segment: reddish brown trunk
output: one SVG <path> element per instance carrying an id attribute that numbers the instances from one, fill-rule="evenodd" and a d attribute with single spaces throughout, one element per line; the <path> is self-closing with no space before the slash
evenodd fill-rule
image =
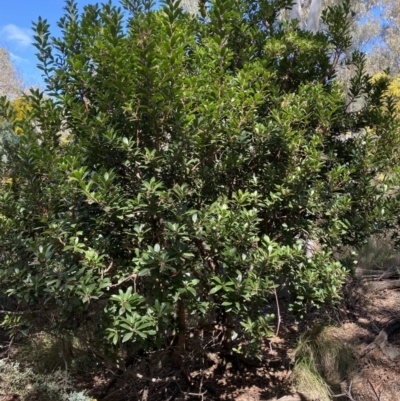
<path id="1" fill-rule="evenodd" d="M 188 376 L 184 369 L 183 364 L 183 360 L 182 355 L 185 348 L 185 333 L 186 329 L 185 310 L 183 302 L 180 298 L 177 304 L 177 335 L 173 350 L 173 358 L 177 366 L 181 371 L 183 375 L 186 380 L 190 381 Z"/>
<path id="2" fill-rule="evenodd" d="M 231 315 L 227 312 L 224 313 L 224 318 L 222 324 L 223 335 L 222 338 L 222 345 L 225 350 L 229 351 L 231 350 L 232 336 L 232 320 Z"/>

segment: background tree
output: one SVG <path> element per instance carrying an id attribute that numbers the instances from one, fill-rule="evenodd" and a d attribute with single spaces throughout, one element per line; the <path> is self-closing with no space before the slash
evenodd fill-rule
<path id="1" fill-rule="evenodd" d="M 385 0 L 381 2 L 374 2 L 381 7 L 379 7 L 380 15 L 379 14 L 380 28 L 379 33 L 376 40 L 372 43 L 369 65 L 372 73 L 377 73 L 389 68 L 393 75 L 399 74 L 400 70 L 400 41 L 399 37 L 400 11 L 400 5 L 398 1 Z"/>
<path id="2" fill-rule="evenodd" d="M 383 78 L 388 80 L 389 82 L 388 90 L 388 94 L 393 97 L 394 100 L 396 105 L 395 106 L 397 113 L 397 118 L 400 118 L 400 75 L 395 75 L 397 76 L 390 75 L 386 72 L 380 72 L 373 76 L 371 80 L 375 81 Z"/>
<path id="3" fill-rule="evenodd" d="M 22 82 L 22 78 L 13 64 L 11 60 L 10 53 L 4 48 L 0 48 L 0 96 L 14 96 L 18 94 L 21 88 Z"/>
<path id="4" fill-rule="evenodd" d="M 350 25 L 352 40 L 352 45 L 349 51 L 356 49 L 361 49 L 366 51 L 367 59 L 366 70 L 373 75 L 389 68 L 393 74 L 397 74 L 399 70 L 400 45 L 398 28 L 400 25 L 400 7 L 397 1 L 389 0 L 380 1 L 376 0 L 350 0 L 351 7 L 354 12 Z M 309 12 L 313 3 L 312 0 L 295 0 L 290 10 L 281 9 L 280 14 L 280 19 L 286 20 L 290 18 L 296 18 L 303 21 L 303 27 L 307 25 L 307 18 L 310 18 L 310 24 L 308 24 L 311 28 L 311 20 L 317 22 L 316 18 L 310 16 Z M 314 0 L 314 6 L 319 15 L 319 6 L 325 8 L 330 6 L 343 4 L 343 0 Z M 183 0 L 182 4 L 190 13 L 198 13 L 198 0 Z M 340 73 L 344 80 L 350 79 L 350 73 L 343 68 Z M 315 32 L 314 26 L 310 29 Z"/>
<path id="5" fill-rule="evenodd" d="M 16 99 L 16 98 L 20 92 L 22 83 L 22 78 L 13 64 L 11 60 L 10 54 L 5 48 L 0 48 L 0 96 L 5 96 L 9 98 Z M 15 113 L 3 113 L 0 116 L 0 163 L 1 175 L 0 179 L 4 185 L 4 183 L 9 183 L 10 179 L 7 174 L 8 170 L 8 162 L 10 149 L 19 141 L 14 132 L 11 119 L 15 117 Z"/>
<path id="6" fill-rule="evenodd" d="M 375 74 L 389 68 L 393 75 L 399 74 L 400 69 L 399 65 L 400 49 L 399 33 L 400 19 L 400 6 L 397 1 L 389 0 L 380 1 L 376 0 L 366 0 L 364 1 L 351 1 L 351 6 L 355 14 L 352 22 L 351 29 L 353 44 L 353 49 L 362 49 L 366 51 L 367 55 L 367 63 L 366 68 L 370 74 Z M 324 0 L 324 7 L 342 3 L 344 0 Z M 303 8 L 303 13 L 307 15 L 311 1 L 302 2 Z"/>

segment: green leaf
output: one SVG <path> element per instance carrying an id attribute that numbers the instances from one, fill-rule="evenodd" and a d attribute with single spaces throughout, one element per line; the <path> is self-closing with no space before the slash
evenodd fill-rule
<path id="1" fill-rule="evenodd" d="M 222 288 L 223 288 L 222 285 L 218 285 L 216 286 L 209 291 L 210 296 L 211 295 L 217 292 Z"/>
<path id="2" fill-rule="evenodd" d="M 122 343 L 126 342 L 132 338 L 133 334 L 133 332 L 129 332 L 127 333 L 123 336 L 122 342 L 124 342 Z"/>

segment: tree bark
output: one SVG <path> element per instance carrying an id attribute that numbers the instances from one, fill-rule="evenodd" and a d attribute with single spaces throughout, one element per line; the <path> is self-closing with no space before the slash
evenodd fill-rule
<path id="1" fill-rule="evenodd" d="M 186 321 L 184 304 L 182 300 L 183 299 L 179 299 L 177 305 L 177 328 L 178 332 L 177 333 L 176 340 L 173 347 L 173 359 L 178 368 L 180 369 L 182 374 L 186 381 L 190 381 L 187 373 L 184 368 L 182 355 L 185 348 Z"/>

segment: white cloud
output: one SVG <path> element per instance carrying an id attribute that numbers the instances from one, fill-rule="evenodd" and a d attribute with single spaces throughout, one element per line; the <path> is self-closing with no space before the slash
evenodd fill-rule
<path id="1" fill-rule="evenodd" d="M 18 44 L 23 47 L 27 47 L 28 46 L 32 43 L 32 39 L 30 35 L 30 31 L 29 30 L 24 28 L 20 28 L 17 26 L 13 24 L 8 24 L 1 29 L 1 35 L 6 39 L 10 41 L 16 42 Z"/>
<path id="2" fill-rule="evenodd" d="M 22 63 L 29 63 L 29 60 L 19 56 L 11 52 L 10 53 L 10 57 L 13 62 Z"/>

